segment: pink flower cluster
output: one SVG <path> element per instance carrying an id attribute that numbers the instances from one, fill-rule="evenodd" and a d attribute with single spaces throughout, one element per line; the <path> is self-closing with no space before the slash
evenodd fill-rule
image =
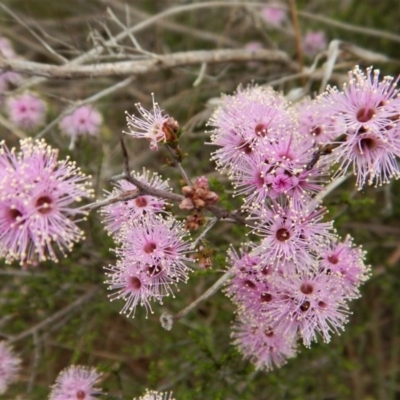
<path id="1" fill-rule="evenodd" d="M 173 295 L 173 287 L 180 281 L 187 282 L 189 269 L 185 263 L 191 260 L 185 255 L 191 251 L 191 244 L 186 239 L 188 232 L 184 229 L 184 225 L 163 209 L 165 201 L 151 195 L 141 195 L 131 200 L 117 202 L 106 206 L 102 211 L 106 228 L 120 246 L 115 251 L 118 258 L 117 264 L 106 267 L 108 289 L 115 291 L 110 296 L 111 300 L 122 299 L 126 302 L 121 313 L 134 316 L 137 305 L 143 306 L 146 310 L 152 312 L 150 301 L 156 301 L 161 303 L 165 296 Z M 146 170 L 141 174 L 131 174 L 139 181 L 153 188 L 161 190 L 170 190 L 167 183 L 161 180 L 158 175 L 151 175 Z M 131 194 L 138 190 L 134 184 L 122 181 L 117 183 L 113 191 L 109 194 L 109 198 L 114 198 Z"/>
<path id="2" fill-rule="evenodd" d="M 238 253 L 232 250 L 228 260 L 234 275 L 226 293 L 238 306 L 237 321 L 232 334 L 235 344 L 241 352 L 255 364 L 257 369 L 268 369 L 281 365 L 296 354 L 296 343 L 299 338 L 307 348 L 319 337 L 328 342 L 332 333 L 340 332 L 347 320 L 349 301 L 359 296 L 359 286 L 369 278 L 369 269 L 364 263 L 364 252 L 353 244 L 349 236 L 342 242 L 329 222 L 324 221 L 325 209 L 320 207 L 315 197 L 326 183 L 330 169 L 336 161 L 341 165 L 335 176 L 341 176 L 351 165 L 357 177 L 357 185 L 387 183 L 390 178 L 400 176 L 396 158 L 399 154 L 397 121 L 399 117 L 400 106 L 398 92 L 392 79 L 388 77 L 379 82 L 379 72 L 368 69 L 366 77 L 357 67 L 350 74 L 350 81 L 341 91 L 331 88 L 315 100 L 307 100 L 295 106 L 290 105 L 282 96 L 271 89 L 254 86 L 239 89 L 233 96 L 224 96 L 222 104 L 214 113 L 208 124 L 213 127 L 211 142 L 218 147 L 213 156 L 219 170 L 227 174 L 232 181 L 237 194 L 244 197 L 244 210 L 248 211 L 252 233 L 260 237 L 259 243 L 250 243 Z"/>
<path id="3" fill-rule="evenodd" d="M 74 204 L 86 197 L 92 197 L 92 192 L 89 186 L 88 179 L 72 161 L 66 160 L 58 160 L 58 151 L 53 149 L 42 140 L 34 140 L 30 138 L 20 141 L 20 152 L 14 148 L 9 150 L 4 143 L 0 143 L 0 256 L 5 258 L 7 262 L 18 261 L 23 265 L 32 264 L 48 259 L 57 260 L 56 247 L 62 252 L 71 250 L 73 243 L 81 240 L 84 236 L 83 232 L 78 228 L 74 221 L 78 216 L 81 220 L 87 213 Z"/>

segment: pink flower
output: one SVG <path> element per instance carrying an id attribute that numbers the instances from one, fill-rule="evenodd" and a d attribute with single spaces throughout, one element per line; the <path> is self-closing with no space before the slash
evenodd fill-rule
<path id="1" fill-rule="evenodd" d="M 327 48 L 327 41 L 325 33 L 322 31 L 308 31 L 303 39 L 303 52 L 307 55 L 311 57 L 317 53 Z"/>
<path id="2" fill-rule="evenodd" d="M 16 56 L 16 54 L 10 41 L 10 40 L 4 37 L 0 37 L 0 52 L 4 58 L 15 58 Z"/>
<path id="3" fill-rule="evenodd" d="M 346 298 L 351 299 L 359 297 L 359 286 L 365 282 L 370 276 L 370 268 L 364 264 L 365 252 L 359 247 L 355 247 L 350 236 L 347 236 L 343 242 L 334 242 L 321 252 L 320 271 L 324 273 L 336 275 L 342 278 L 343 293 Z"/>
<path id="4" fill-rule="evenodd" d="M 73 243 L 80 240 L 85 236 L 72 219 L 86 215 L 82 208 L 76 207 L 75 203 L 81 201 L 83 197 L 91 197 L 92 193 L 87 178 L 74 163 L 68 160 L 58 160 L 58 151 L 53 149 L 42 140 L 34 140 L 30 138 L 20 141 L 21 150 L 17 152 L 13 148 L 10 152 L 3 142 L 0 148 L 0 169 L 4 172 L 0 177 L 0 256 L 5 257 L 7 263 L 17 259 L 23 264 L 50 259 L 57 261 L 56 247 L 63 252 L 72 248 Z"/>
<path id="5" fill-rule="evenodd" d="M 101 376 L 96 370 L 95 368 L 91 368 L 80 366 L 71 366 L 60 373 L 56 380 L 49 398 L 49 400 L 97 400 L 100 393 L 101 395 L 101 390 L 94 387 L 98 382 Z"/>
<path id="6" fill-rule="evenodd" d="M 177 221 L 171 215 L 164 218 L 158 215 L 146 214 L 136 219 L 127 219 L 119 231 L 119 239 L 120 247 L 115 251 L 119 259 L 115 266 L 106 267 L 108 279 L 109 290 L 117 290 L 112 299 L 121 298 L 127 302 L 122 312 L 133 316 L 137 305 L 145 306 L 146 310 L 151 309 L 148 301 L 153 300 L 161 302 L 164 296 L 174 294 L 171 287 L 180 281 L 187 282 L 189 269 L 184 263 L 192 260 L 185 255 L 192 250 L 190 242 L 184 240 L 188 233 L 184 230 L 183 223 Z"/>
<path id="7" fill-rule="evenodd" d="M 286 363 L 288 359 L 296 356 L 296 342 L 294 338 L 289 338 L 284 335 L 277 333 L 270 327 L 251 320 L 250 318 L 241 317 L 238 323 L 234 324 L 232 335 L 233 343 L 243 355 L 245 359 L 249 359 L 255 366 L 257 370 L 271 370 L 275 367 L 280 367 Z"/>
<path id="8" fill-rule="evenodd" d="M 344 325 L 347 321 L 348 309 L 343 292 L 342 282 L 341 278 L 335 275 L 328 275 L 321 273 L 294 273 L 296 274 L 274 275 L 270 280 L 275 289 L 275 295 L 272 301 L 268 302 L 263 309 L 263 318 L 266 324 L 271 326 L 276 333 L 293 339 L 298 335 L 302 338 L 304 345 L 309 347 L 312 341 L 316 341 L 319 334 L 325 342 L 329 342 L 331 332 L 339 333 L 339 331 L 344 329 Z"/>
<path id="9" fill-rule="evenodd" d="M 81 136 L 85 135 L 89 135 L 96 136 L 99 132 L 100 126 L 103 120 L 102 116 L 93 106 L 89 105 L 83 105 L 70 114 L 64 117 L 60 122 L 59 126 L 62 132 L 67 135 L 73 137 Z"/>
<path id="10" fill-rule="evenodd" d="M 10 346 L 5 342 L 0 342 L 0 394 L 4 394 L 6 391 L 10 383 L 15 382 L 17 374 L 20 368 L 21 359 L 14 354 Z"/>
<path id="11" fill-rule="evenodd" d="M 129 131 L 125 133 L 136 138 L 145 138 L 150 141 L 150 149 L 154 151 L 158 150 L 158 142 L 166 142 L 168 139 L 168 131 L 169 129 L 167 125 L 171 119 L 168 115 L 163 115 L 163 110 L 161 110 L 158 104 L 154 101 L 154 97 L 152 97 L 153 103 L 153 108 L 152 112 L 145 109 L 137 102 L 136 107 L 141 117 L 137 117 L 126 112 Z"/>
<path id="12" fill-rule="evenodd" d="M 400 172 L 397 159 L 400 155 L 400 132 L 397 122 L 399 118 L 400 102 L 399 91 L 396 87 L 397 81 L 388 75 L 379 80 L 379 71 L 368 67 L 366 76 L 357 66 L 349 75 L 349 82 L 343 88 L 341 92 L 334 88 L 330 88 L 320 99 L 324 106 L 326 112 L 331 114 L 333 119 L 340 118 L 345 124 L 346 130 L 338 133 L 346 136 L 333 151 L 331 155 L 325 157 L 320 161 L 327 164 L 339 162 L 339 168 L 335 176 L 340 176 L 346 173 L 347 169 L 352 166 L 354 172 L 357 176 L 357 185 L 360 189 L 365 183 L 378 186 L 400 176 Z"/>
<path id="13" fill-rule="evenodd" d="M 271 263 L 276 263 L 282 265 L 289 261 L 298 271 L 312 271 L 316 269 L 321 246 L 326 247 L 331 241 L 336 239 L 331 223 L 321 221 L 325 211 L 323 208 L 318 209 L 313 206 L 309 209 L 307 205 L 299 209 L 292 204 L 283 207 L 274 202 L 270 208 L 254 210 L 254 217 L 256 221 L 256 225 L 254 231 L 262 237 L 261 243 L 253 250 L 255 255 L 267 260 Z"/>
<path id="14" fill-rule="evenodd" d="M 281 26 L 284 22 L 286 19 L 286 12 L 284 9 L 280 8 L 273 4 L 266 6 L 261 9 L 261 15 L 263 19 L 271 25 L 274 26 Z"/>
<path id="15" fill-rule="evenodd" d="M 120 229 L 123 223 L 129 219 L 136 219 L 145 214 L 152 214 L 161 212 L 166 204 L 165 200 L 154 196 L 146 195 L 142 195 L 134 199 L 125 201 L 122 200 L 116 203 L 111 204 L 101 209 L 107 231 L 112 235 L 116 234 Z M 156 174 L 151 175 L 149 171 L 143 170 L 142 174 L 137 173 L 133 173 L 136 179 L 156 189 L 167 191 L 171 190 L 167 182 L 162 180 L 160 176 Z M 134 193 L 137 189 L 135 185 L 126 181 L 118 181 L 115 185 L 115 187 L 111 193 L 109 193 L 109 198 L 121 196 L 125 193 Z"/>
<path id="16" fill-rule="evenodd" d="M 44 124 L 46 113 L 46 105 L 44 101 L 34 94 L 30 93 L 25 93 L 18 96 L 8 98 L 6 101 L 6 111 L 11 122 L 21 129 L 34 130 Z"/>
<path id="17" fill-rule="evenodd" d="M 214 127 L 211 137 L 211 143 L 220 147 L 213 155 L 219 169 L 226 168 L 233 173 L 241 168 L 243 164 L 251 159 L 265 147 L 269 142 L 273 142 L 280 134 L 290 129 L 293 121 L 287 111 L 288 103 L 280 94 L 269 88 L 250 86 L 246 88 L 239 88 L 233 96 L 224 96 L 222 104 L 213 114 L 208 125 Z"/>

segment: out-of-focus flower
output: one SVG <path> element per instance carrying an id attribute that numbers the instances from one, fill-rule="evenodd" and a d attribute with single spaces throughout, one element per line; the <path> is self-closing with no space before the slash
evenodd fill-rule
<path id="1" fill-rule="evenodd" d="M 115 235 L 120 229 L 123 223 L 130 219 L 135 219 L 145 214 L 152 214 L 160 212 L 166 204 L 165 200 L 158 197 L 147 195 L 141 195 L 132 200 L 122 201 L 108 205 L 101 209 L 101 212 L 104 217 L 104 222 L 107 230 L 111 235 Z M 143 170 L 142 174 L 133 173 L 136 179 L 156 189 L 167 191 L 171 190 L 167 182 L 162 180 L 160 176 L 156 174 L 150 174 L 149 171 Z M 113 190 L 109 195 L 110 198 L 121 196 L 125 194 L 133 193 L 137 189 L 135 185 L 126 181 L 118 181 Z M 119 237 L 115 236 L 116 240 Z"/>
<path id="2" fill-rule="evenodd" d="M 165 143 L 176 139 L 175 135 L 179 129 L 178 123 L 174 119 L 167 115 L 163 115 L 163 110 L 160 109 L 159 105 L 155 102 L 153 96 L 153 108 L 152 112 L 143 108 L 139 102 L 135 105 L 141 117 L 137 117 L 126 112 L 129 131 L 125 133 L 136 138 L 144 138 L 150 141 L 150 149 L 154 151 L 158 150 L 158 143 L 161 142 Z"/>
<path id="3" fill-rule="evenodd" d="M 102 116 L 99 111 L 90 105 L 83 105 L 70 114 L 65 116 L 60 122 L 59 126 L 62 132 L 70 137 L 74 137 L 87 135 L 96 136 L 99 132 L 100 126 L 103 120 Z"/>
<path id="4" fill-rule="evenodd" d="M 307 55 L 311 57 L 323 50 L 327 48 L 327 41 L 326 36 L 324 31 L 317 30 L 319 31 L 311 31 L 307 32 L 303 39 L 303 52 Z"/>
<path id="5" fill-rule="evenodd" d="M 58 150 L 53 149 L 42 140 L 34 140 L 30 138 L 20 141 L 21 150 L 17 152 L 14 148 L 10 152 L 3 142 L 0 146 L 0 194 L 0 256 L 5 258 L 7 263 L 18 259 L 23 265 L 34 263 L 48 259 L 57 260 L 55 246 L 62 251 L 71 250 L 73 243 L 81 240 L 85 236 L 72 219 L 78 216 L 83 217 L 87 213 L 73 203 L 81 201 L 83 197 L 92 197 L 92 192 L 88 179 L 72 161 L 66 160 L 58 160 Z"/>
<path id="6" fill-rule="evenodd" d="M 32 93 L 27 92 L 18 96 L 10 97 L 6 100 L 6 112 L 11 122 L 21 129 L 34 130 L 44 124 L 46 113 L 46 103 L 38 96 Z"/>
<path id="7" fill-rule="evenodd" d="M 261 9 L 261 15 L 264 20 L 268 23 L 273 26 L 280 26 L 285 22 L 286 18 L 286 10 L 279 8 L 279 4 L 271 4 L 266 6 Z"/>
<path id="8" fill-rule="evenodd" d="M 16 380 L 16 377 L 20 367 L 21 359 L 14 354 L 10 346 L 5 342 L 0 342 L 0 394 L 5 393 L 9 385 Z"/>
<path id="9" fill-rule="evenodd" d="M 97 372 L 95 368 L 91 368 L 82 366 L 70 366 L 70 367 L 61 372 L 57 378 L 50 395 L 49 400 L 97 400 L 100 393 L 101 395 L 101 390 L 94 387 L 98 382 L 101 376 L 101 374 Z"/>

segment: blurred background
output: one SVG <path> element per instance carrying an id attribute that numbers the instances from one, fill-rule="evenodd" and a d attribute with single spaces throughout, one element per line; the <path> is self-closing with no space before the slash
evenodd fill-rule
<path id="1" fill-rule="evenodd" d="M 180 286 L 175 298 L 167 298 L 162 306 L 154 304 L 154 314 L 147 316 L 139 307 L 133 319 L 119 314 L 123 301 L 109 302 L 103 267 L 115 263 L 114 244 L 103 228 L 100 214 L 94 211 L 82 225 L 87 239 L 58 263 L 47 262 L 25 270 L 18 265 L 0 264 L 0 337 L 19 336 L 13 345 L 24 360 L 20 379 L 2 398 L 39 400 L 47 398 L 50 386 L 62 369 L 72 364 L 95 366 L 104 373 L 103 390 L 109 394 L 106 399 L 131 399 L 142 394 L 146 388 L 173 391 L 176 399 L 276 399 L 340 400 L 344 399 L 383 400 L 400 399 L 399 369 L 400 365 L 400 186 L 398 182 L 376 189 L 356 190 L 350 179 L 325 200 L 335 225 L 342 237 L 349 233 L 368 251 L 367 260 L 372 267 L 372 277 L 362 289 L 362 297 L 352 303 L 350 320 L 343 335 L 333 337 L 331 344 L 315 343 L 311 349 L 302 348 L 298 356 L 280 369 L 270 372 L 256 371 L 230 344 L 230 330 L 235 308 L 222 292 L 215 294 L 174 325 L 171 331 L 162 330 L 159 319 L 163 312 L 176 313 L 192 302 L 219 278 L 226 268 L 226 251 L 230 244 L 238 247 L 245 239 L 246 228 L 221 222 L 208 234 L 204 246 L 212 261 L 212 268 L 194 270 L 187 285 Z M 61 134 L 55 121 L 67 107 L 107 89 L 126 79 L 120 76 L 63 80 L 48 79 L 35 82 L 27 76 L 24 82 L 48 104 L 46 127 L 27 134 L 32 137 L 51 124 L 43 135 L 63 156 L 70 155 L 85 172 L 92 175 L 97 199 L 104 198 L 104 190 L 111 190 L 109 178 L 122 172 L 124 166 L 118 137 L 126 129 L 125 112 L 135 113 L 135 102 L 151 108 L 151 92 L 163 109 L 185 128 L 179 145 L 188 153 L 182 164 L 191 177 L 208 176 L 212 189 L 221 195 L 221 205 L 233 210 L 241 204 L 239 199 L 231 199 L 232 188 L 226 177 L 217 173 L 210 157 L 213 147 L 204 143 L 209 141 L 206 124 L 221 93 L 231 93 L 241 84 L 255 83 L 269 85 L 285 93 L 318 93 L 329 44 L 333 40 L 345 41 L 353 51 L 340 51 L 329 83 L 340 86 L 354 65 L 364 68 L 373 64 L 384 75 L 399 75 L 400 4 L 389 0 L 343 0 L 276 2 L 229 1 L 223 2 L 177 1 L 83 0 L 58 1 L 2 0 L 0 4 L 0 36 L 10 40 L 17 55 L 26 60 L 50 64 L 60 64 L 59 54 L 70 61 L 101 44 L 105 50 L 90 63 L 142 59 L 151 54 L 166 54 L 183 51 L 225 49 L 280 49 L 298 65 L 298 71 L 284 64 L 257 61 L 187 66 L 142 75 L 93 103 L 104 116 L 100 136 L 79 139 L 71 151 L 69 138 Z M 144 166 L 169 178 L 177 193 L 181 185 L 179 172 L 166 164 L 166 152 L 150 152 L 146 141 L 126 140 L 132 168 L 140 172 Z M 18 145 L 20 132 L 8 123 L 2 101 L 0 113 L 0 137 L 10 147 Z M 111 42 L 119 33 L 145 21 L 149 22 L 122 40 Z M 26 89 L 23 82 L 3 93 L 5 98 Z M 300 77 L 301 63 L 305 68 L 314 65 L 313 73 Z M 170 208 L 183 218 L 187 215 L 174 205 Z M 298 27 L 294 21 L 293 10 L 298 17 Z M 190 7 L 202 3 L 204 8 Z"/>

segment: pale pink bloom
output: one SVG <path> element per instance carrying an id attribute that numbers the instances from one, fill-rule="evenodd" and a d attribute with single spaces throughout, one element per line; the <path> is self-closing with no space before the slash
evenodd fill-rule
<path id="1" fill-rule="evenodd" d="M 128 217 L 118 232 L 120 247 L 115 250 L 118 258 L 116 265 L 107 267 L 107 273 L 109 290 L 117 290 L 111 297 L 115 299 L 123 298 L 127 302 L 122 311 L 130 316 L 134 314 L 137 305 L 144 306 L 146 311 L 151 310 L 149 301 L 155 300 L 161 303 L 164 296 L 173 295 L 172 288 L 180 281 L 187 282 L 189 269 L 185 263 L 192 260 L 185 255 L 192 251 L 191 243 L 185 239 L 188 233 L 184 228 L 183 223 L 170 216 L 163 218 L 159 215 L 155 215 L 148 213 L 134 219 Z"/>
<path id="2" fill-rule="evenodd" d="M 165 200 L 158 197 L 147 195 L 142 195 L 130 200 L 124 200 L 105 206 L 100 210 L 104 218 L 104 223 L 109 234 L 114 235 L 119 231 L 123 223 L 130 218 L 135 219 L 145 214 L 152 214 L 161 212 L 166 204 Z M 143 170 L 142 174 L 137 173 L 133 173 L 134 177 L 140 181 L 156 189 L 167 191 L 171 190 L 167 182 L 162 180 L 160 176 L 156 174 L 150 174 L 148 170 Z M 113 191 L 109 194 L 109 198 L 121 197 L 125 194 L 134 193 L 137 189 L 136 185 L 124 180 L 116 183 Z"/>
<path id="3" fill-rule="evenodd" d="M 342 279 L 338 276 L 321 273 L 300 273 L 280 275 L 274 275 L 270 280 L 275 289 L 275 297 L 264 306 L 262 315 L 266 324 L 270 325 L 276 333 L 291 338 L 301 337 L 305 346 L 309 347 L 312 341 L 316 341 L 320 335 L 324 341 L 329 343 L 332 332 L 337 333 L 344 329 L 344 325 L 348 319 L 348 308 L 343 291 Z"/>
<path id="4" fill-rule="evenodd" d="M 345 84 L 342 92 L 335 88 L 328 88 L 327 92 L 319 98 L 325 108 L 325 112 L 330 114 L 334 118 L 338 118 L 345 123 L 346 131 L 338 132 L 344 136 L 330 156 L 323 157 L 321 163 L 339 163 L 339 168 L 336 173 L 336 177 L 345 174 L 350 165 L 357 177 L 357 187 L 362 188 L 365 183 L 378 186 L 389 182 L 392 178 L 400 178 L 400 172 L 397 159 L 400 155 L 400 130 L 398 125 L 400 105 L 399 91 L 396 87 L 398 79 L 394 80 L 392 76 L 385 76 L 381 80 L 379 71 L 368 67 L 366 75 L 357 66 L 349 74 L 349 82 Z"/>
<path id="5" fill-rule="evenodd" d="M 98 395 L 101 394 L 101 390 L 94 387 L 99 381 L 101 374 L 97 372 L 95 368 L 91 368 L 82 366 L 70 366 L 70 367 L 61 372 L 57 378 L 50 395 L 49 400 L 98 400 Z"/>
<path id="6" fill-rule="evenodd" d="M 150 141 L 150 149 L 154 151 L 158 150 L 158 142 L 167 142 L 167 131 L 166 124 L 172 119 L 167 115 L 163 115 L 163 112 L 152 96 L 153 104 L 153 110 L 149 111 L 142 107 L 139 102 L 135 105 L 141 117 L 137 117 L 126 112 L 127 123 L 129 131 L 125 133 L 136 138 L 144 138 Z"/>
<path id="7" fill-rule="evenodd" d="M 6 101 L 6 112 L 11 122 L 21 129 L 34 130 L 44 124 L 46 115 L 46 103 L 38 96 L 32 93 L 26 92 L 21 95 L 13 97 L 9 97 Z"/>
<path id="8" fill-rule="evenodd" d="M 58 150 L 53 149 L 42 140 L 34 140 L 30 138 L 20 141 L 21 150 L 19 152 L 14 149 L 10 151 L 2 142 L 0 148 L 0 168 L 3 172 L 0 176 L 0 256 L 6 258 L 6 262 L 18 260 L 23 264 L 30 264 L 49 259 L 57 261 L 56 248 L 62 251 L 71 250 L 73 243 L 82 240 L 84 235 L 74 220 L 88 214 L 74 203 L 81 201 L 83 197 L 91 197 L 92 193 L 87 178 L 74 163 L 68 160 L 58 160 Z"/>
<path id="9" fill-rule="evenodd" d="M 14 354 L 10 346 L 5 342 L 0 342 L 0 394 L 4 394 L 10 384 L 16 380 L 17 375 L 20 368 L 21 359 Z"/>
<path id="10" fill-rule="evenodd" d="M 327 41 L 326 36 L 324 31 L 317 30 L 319 31 L 311 31 L 307 32 L 303 39 L 303 52 L 307 55 L 311 57 L 323 50 L 327 49 Z"/>
<path id="11" fill-rule="evenodd" d="M 276 332 L 270 326 L 262 324 L 258 321 L 253 321 L 247 316 L 240 316 L 239 322 L 235 324 L 231 335 L 234 340 L 233 343 L 243 355 L 245 359 L 249 359 L 255 366 L 257 370 L 271 370 L 275 367 L 279 368 L 287 362 L 287 359 L 292 358 L 296 355 L 296 339 Z"/>
<path id="12" fill-rule="evenodd" d="M 287 16 L 286 14 L 286 10 L 279 8 L 279 5 L 270 4 L 272 5 L 268 5 L 261 9 L 261 15 L 263 19 L 271 25 L 276 26 L 281 26 L 285 21 Z"/>
<path id="13" fill-rule="evenodd" d="M 70 137 L 74 137 L 88 135 L 94 136 L 99 134 L 100 127 L 103 120 L 102 116 L 97 109 L 90 105 L 83 105 L 78 108 L 70 114 L 64 117 L 60 122 L 59 126 L 62 132 Z"/>

